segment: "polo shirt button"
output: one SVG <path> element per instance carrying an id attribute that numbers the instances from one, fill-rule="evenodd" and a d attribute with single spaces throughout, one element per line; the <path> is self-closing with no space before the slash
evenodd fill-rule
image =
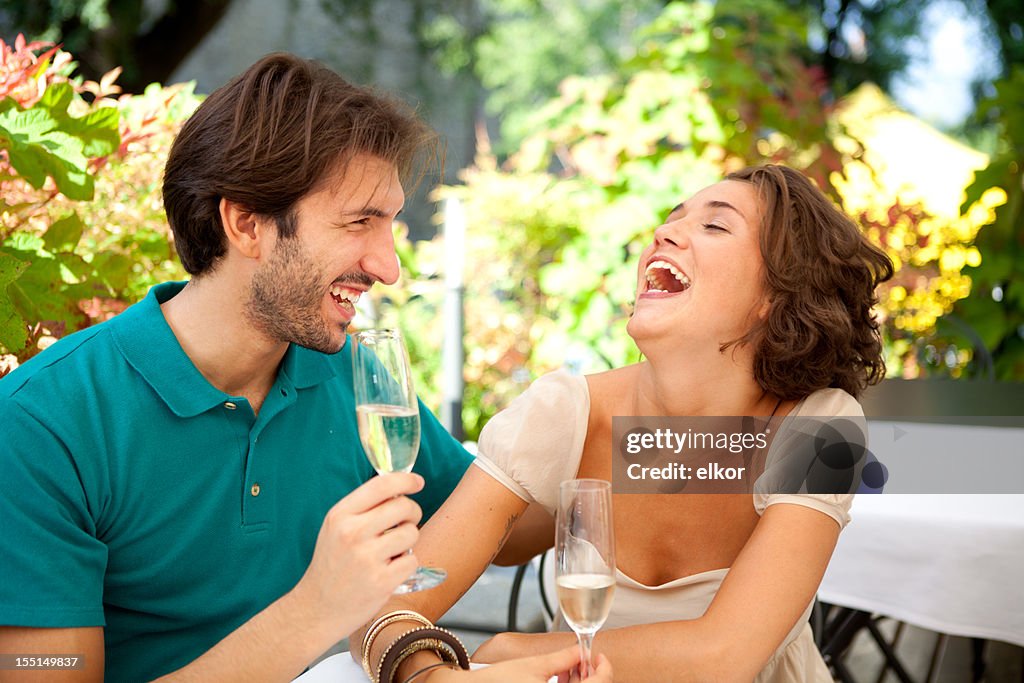
<path id="1" fill-rule="evenodd" d="M 234 402 L 228 401 L 224 403 L 224 407 L 229 410 L 234 410 L 238 407 L 237 406 Z"/>
<path id="2" fill-rule="evenodd" d="M 255 482 L 251 488 L 251 494 L 254 498 L 260 494 L 261 488 L 259 484 Z"/>

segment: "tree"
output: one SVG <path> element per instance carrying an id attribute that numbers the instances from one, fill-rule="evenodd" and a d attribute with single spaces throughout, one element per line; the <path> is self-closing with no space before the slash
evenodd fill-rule
<path id="1" fill-rule="evenodd" d="M 976 174 L 975 181 L 967 190 L 964 208 L 980 198 L 990 188 L 1000 188 L 1005 200 L 996 208 L 994 219 L 979 231 L 975 244 L 981 253 L 981 263 L 965 271 L 972 279 L 971 296 L 959 302 L 945 322 L 948 332 L 946 344 L 976 349 L 970 365 L 973 372 L 1005 380 L 1024 381 L 1024 64 L 1013 65 L 1008 75 L 995 83 L 995 96 L 981 104 L 981 114 L 995 117 L 999 132 L 998 146 L 988 166 Z"/>
<path id="2" fill-rule="evenodd" d="M 802 11 L 808 22 L 808 43 L 805 49 L 805 59 L 811 63 L 820 64 L 832 91 L 836 96 L 842 96 L 865 82 L 873 82 L 888 91 L 891 78 L 905 68 L 909 62 L 911 39 L 919 35 L 923 11 L 930 3 L 917 0 L 909 2 L 901 0 L 785 0 L 794 11 Z"/>
<path id="3" fill-rule="evenodd" d="M 636 286 L 635 260 L 670 207 L 731 169 L 756 162 L 783 161 L 810 174 L 827 190 L 843 159 L 831 142 L 839 127 L 831 123 L 820 70 L 806 65 L 791 49 L 806 40 L 802 18 L 773 0 L 719 0 L 712 2 L 671 3 L 637 35 L 635 53 L 624 55 L 605 73 L 564 79 L 557 97 L 538 109 L 534 130 L 503 164 L 485 151 L 462 176 L 463 185 L 442 188 L 439 195 L 463 200 L 470 228 L 467 235 L 467 310 L 465 427 L 470 437 L 534 376 L 566 364 L 587 372 L 636 361 L 638 352 L 624 331 Z M 425 358 L 439 357 L 432 345 L 440 336 L 437 303 L 442 250 L 440 240 L 415 246 L 404 290 L 417 294 L 398 299 L 403 305 L 388 312 L 387 323 L 400 325 Z"/>
<path id="4" fill-rule="evenodd" d="M 142 92 L 149 83 L 166 81 L 173 71 L 223 16 L 232 0 L 168 0 L 158 15 L 150 16 L 152 3 L 134 0 L 0 0 L 0 15 L 7 18 L 8 29 L 48 41 L 60 43 L 65 50 L 75 54 L 79 64 L 79 72 L 86 78 L 98 81 L 102 75 L 119 66 L 123 69 L 119 83 L 128 92 Z"/>
<path id="5" fill-rule="evenodd" d="M 936 340 L 938 348 L 974 350 L 966 367 L 972 375 L 1018 381 L 1024 380 L 1024 113 L 1024 26 L 1019 3 L 1013 0 L 965 0 L 974 11 L 987 11 L 990 21 L 989 31 L 997 39 L 1000 77 L 992 84 L 976 84 L 975 91 L 981 100 L 968 125 L 968 132 L 988 131 L 992 140 L 989 166 L 977 173 L 974 181 L 967 189 L 963 211 L 987 193 L 999 192 L 1002 200 L 995 210 L 991 221 L 980 229 L 974 242 L 981 255 L 981 262 L 963 271 L 972 281 L 970 295 L 957 303 L 953 310 L 939 322 L 940 335 Z"/>

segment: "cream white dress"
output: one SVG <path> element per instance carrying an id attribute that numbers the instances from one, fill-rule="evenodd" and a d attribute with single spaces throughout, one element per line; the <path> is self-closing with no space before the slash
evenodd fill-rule
<path id="1" fill-rule="evenodd" d="M 527 502 L 535 501 L 554 515 L 560 481 L 577 477 L 589 419 L 590 399 L 586 378 L 559 371 L 539 378 L 505 410 L 491 419 L 481 434 L 476 465 Z M 612 628 L 648 623 L 699 618 L 707 609 L 728 571 L 728 567 L 679 578 L 658 586 L 647 586 L 618 571 L 614 603 L 605 627 Z M 756 683 L 824 683 L 833 681 L 815 645 L 807 621 L 810 605 L 756 679 Z M 770 504 L 787 503 L 811 507 L 833 518 L 842 528 L 848 523 L 852 495 L 788 495 L 755 493 L 751 502 L 759 516 Z M 842 416 L 863 420 L 863 410 L 854 398 L 840 389 L 825 389 L 808 396 L 796 406 L 789 416 L 823 417 Z"/>

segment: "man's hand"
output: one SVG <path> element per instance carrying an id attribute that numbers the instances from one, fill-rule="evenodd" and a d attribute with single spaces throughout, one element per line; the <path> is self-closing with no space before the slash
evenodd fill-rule
<path id="1" fill-rule="evenodd" d="M 355 490 L 329 510 L 321 527 L 311 563 L 292 593 L 308 617 L 317 623 L 331 624 L 340 640 L 376 613 L 383 605 L 397 586 L 414 572 L 418 564 L 416 557 L 408 552 L 418 539 L 417 524 L 423 514 L 417 504 L 405 496 L 423 489 L 423 478 L 415 474 L 395 473 L 376 477 Z"/>

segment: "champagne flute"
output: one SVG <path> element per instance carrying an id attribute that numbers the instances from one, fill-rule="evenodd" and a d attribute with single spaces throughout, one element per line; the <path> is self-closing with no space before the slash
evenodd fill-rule
<path id="1" fill-rule="evenodd" d="M 372 329 L 358 332 L 352 336 L 353 378 L 358 430 L 364 452 L 378 474 L 412 471 L 418 453 L 420 440 L 420 425 L 418 403 L 413 384 L 408 356 L 400 334 L 397 330 Z M 419 567 L 394 593 L 407 593 L 434 587 L 445 580 L 447 573 L 444 569 Z"/>
<path id="2" fill-rule="evenodd" d="M 611 608 L 615 584 L 614 538 L 611 502 L 611 485 L 607 481 L 592 479 L 575 479 L 562 482 L 560 486 L 556 526 L 556 588 L 560 606 L 565 620 L 577 636 L 581 651 L 580 676 L 585 679 L 592 670 L 591 652 L 594 635 L 604 623 Z"/>

